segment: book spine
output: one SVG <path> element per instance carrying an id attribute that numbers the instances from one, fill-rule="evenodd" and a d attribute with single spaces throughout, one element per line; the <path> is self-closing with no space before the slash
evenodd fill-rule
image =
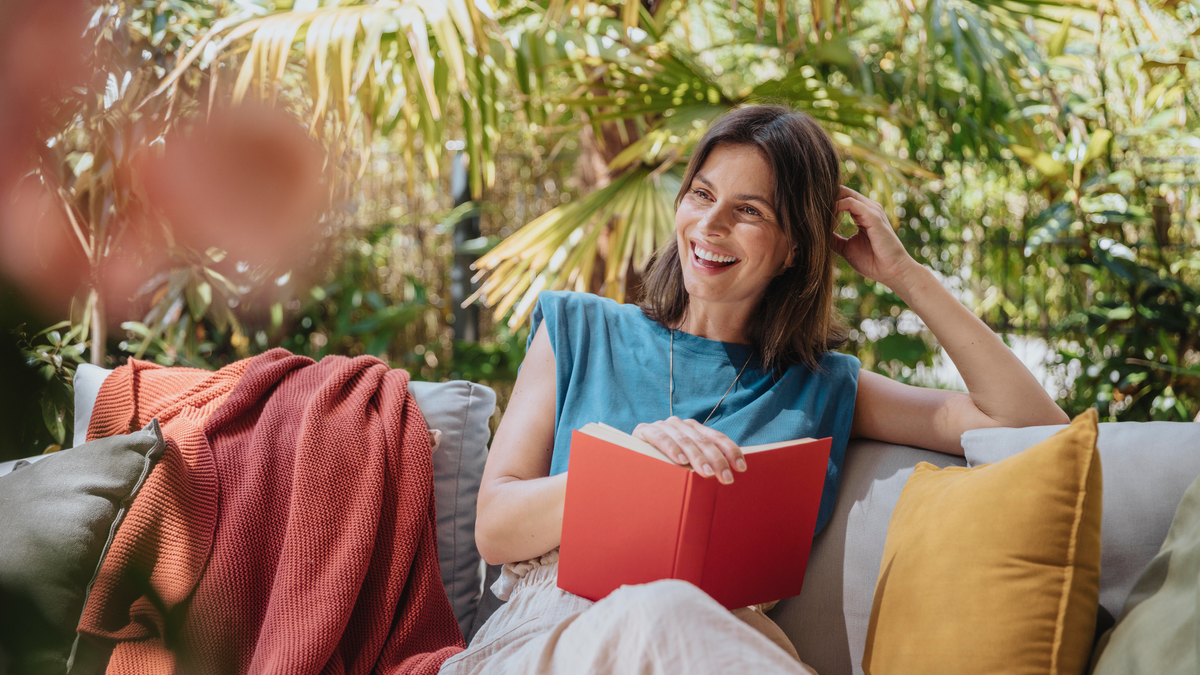
<path id="1" fill-rule="evenodd" d="M 673 578 L 687 581 L 699 586 L 702 579 L 719 483 L 716 479 L 703 477 L 697 473 L 689 472 L 689 478 L 685 492 L 680 523 L 680 530 L 676 551 Z"/>

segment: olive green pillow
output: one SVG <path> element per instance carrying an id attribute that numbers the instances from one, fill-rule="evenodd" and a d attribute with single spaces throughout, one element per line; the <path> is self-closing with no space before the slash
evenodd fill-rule
<path id="1" fill-rule="evenodd" d="M 0 648 L 6 653 L 8 673 L 66 673 L 76 639 L 76 630 L 94 575 L 123 517 L 166 446 L 156 420 L 140 431 L 127 435 L 99 439 L 19 467 L 0 478 L 0 590 Z M 70 672 L 94 672 L 96 651 L 85 643 Z"/>
<path id="2" fill-rule="evenodd" d="M 1185 492 L 1161 549 L 1142 573 L 1128 597 L 1119 622 L 1102 639 L 1093 657 L 1095 675 L 1164 675 L 1200 673 L 1200 477 Z"/>

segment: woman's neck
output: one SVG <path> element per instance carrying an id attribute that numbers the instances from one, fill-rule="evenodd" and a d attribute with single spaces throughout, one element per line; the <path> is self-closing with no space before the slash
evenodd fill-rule
<path id="1" fill-rule="evenodd" d="M 698 337 L 723 342 L 738 344 L 749 344 L 746 329 L 752 307 L 742 303 L 709 303 L 692 298 L 689 302 L 683 316 L 674 328 Z"/>

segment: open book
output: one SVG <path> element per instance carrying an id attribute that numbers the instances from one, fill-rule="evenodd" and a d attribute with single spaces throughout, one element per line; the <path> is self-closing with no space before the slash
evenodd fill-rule
<path id="1" fill-rule="evenodd" d="M 798 595 L 803 582 L 827 468 L 831 439 L 803 439 L 743 448 L 748 471 L 734 473 L 734 483 L 726 485 L 673 462 L 650 445 L 607 425 L 589 424 L 572 433 L 558 576 L 558 588 L 597 601 L 620 586 L 671 578 L 690 581 L 729 609 Z"/>

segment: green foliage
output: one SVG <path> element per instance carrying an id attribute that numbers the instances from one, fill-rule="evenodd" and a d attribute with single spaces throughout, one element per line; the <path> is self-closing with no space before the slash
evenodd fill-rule
<path id="1" fill-rule="evenodd" d="M 170 243 L 170 224 L 139 211 L 138 188 L 121 169 L 173 126 L 200 119 L 210 107 L 248 97 L 274 101 L 308 122 L 325 145 L 336 195 L 320 249 L 293 270 L 259 269 L 212 251 L 170 247 L 166 265 L 151 270 L 127 313 L 122 355 L 210 368 L 278 346 L 309 356 L 373 354 L 426 380 L 463 377 L 497 386 L 503 403 L 524 352 L 533 300 L 545 287 L 589 290 L 624 299 L 635 286 L 641 263 L 672 231 L 671 203 L 690 150 L 720 112 L 760 100 L 783 101 L 818 118 L 843 152 L 845 183 L 883 204 L 908 250 L 993 329 L 1009 338 L 1044 342 L 1048 385 L 1072 415 L 1094 405 L 1109 420 L 1192 419 L 1200 409 L 1200 159 L 1200 63 L 1195 52 L 1200 13 L 1193 3 L 996 3 L 968 0 L 860 0 L 844 3 L 730 3 L 726 0 L 680 0 L 656 3 L 559 1 L 326 3 L 310 14 L 287 3 L 108 2 L 96 13 L 96 78 L 68 107 L 79 114 L 57 135 L 39 171 L 57 177 L 91 264 L 129 244 L 128 227 L 149 226 Z M 937 385 L 945 360 L 928 329 L 893 293 L 841 266 L 837 302 L 852 328 L 848 350 L 873 369 L 904 381 Z M 466 151 L 484 232 L 469 248 L 479 253 L 482 342 L 454 340 L 448 281 L 454 250 L 446 148 Z M 29 338 L 25 355 L 52 383 L 41 423 L 56 440 L 69 437 L 70 371 L 93 341 L 93 305 L 84 302 L 72 322 Z"/>
<path id="2" fill-rule="evenodd" d="M 42 423 L 54 442 L 43 451 L 53 452 L 63 447 L 70 447 L 73 434 L 74 389 L 73 384 L 75 370 L 79 364 L 86 363 L 84 352 L 88 346 L 83 340 L 88 328 L 83 324 L 72 325 L 70 321 L 64 321 L 47 328 L 29 337 L 18 329 L 22 343 L 22 354 L 30 367 L 34 368 L 45 383 L 41 401 Z"/>
<path id="3" fill-rule="evenodd" d="M 1194 351 L 1200 338 L 1200 289 L 1181 283 L 1156 266 L 1145 265 L 1113 252 L 1114 244 L 1097 249 L 1090 258 L 1078 257 L 1077 268 L 1090 279 L 1101 280 L 1106 272 L 1112 275 L 1108 286 L 1120 289 L 1068 320 L 1080 339 L 1062 349 L 1064 359 L 1078 362 L 1083 371 L 1074 381 L 1073 404 L 1085 406 L 1097 401 L 1120 420 L 1190 420 L 1200 408 L 1200 365 L 1180 367 L 1181 360 Z"/>
<path id="4" fill-rule="evenodd" d="M 129 336 L 118 345 L 122 351 L 138 359 L 149 358 L 163 365 L 183 365 L 203 368 L 220 361 L 219 350 L 225 343 L 244 354 L 247 341 L 241 321 L 233 308 L 243 301 L 250 289 L 262 282 L 263 269 L 251 273 L 241 272 L 231 260 L 225 266 L 226 254 L 216 249 L 203 253 L 175 248 L 172 268 L 160 272 L 146 281 L 132 299 L 149 305 L 142 321 L 127 321 L 120 324 Z"/>
<path id="5" fill-rule="evenodd" d="M 494 342 L 483 343 L 460 341 L 453 342 L 453 359 L 436 371 L 434 376 L 436 380 L 448 379 L 463 379 L 478 382 L 494 382 L 499 383 L 515 381 L 519 367 L 524 358 L 529 331 L 526 327 L 514 331 L 504 327 L 498 327 Z"/>

